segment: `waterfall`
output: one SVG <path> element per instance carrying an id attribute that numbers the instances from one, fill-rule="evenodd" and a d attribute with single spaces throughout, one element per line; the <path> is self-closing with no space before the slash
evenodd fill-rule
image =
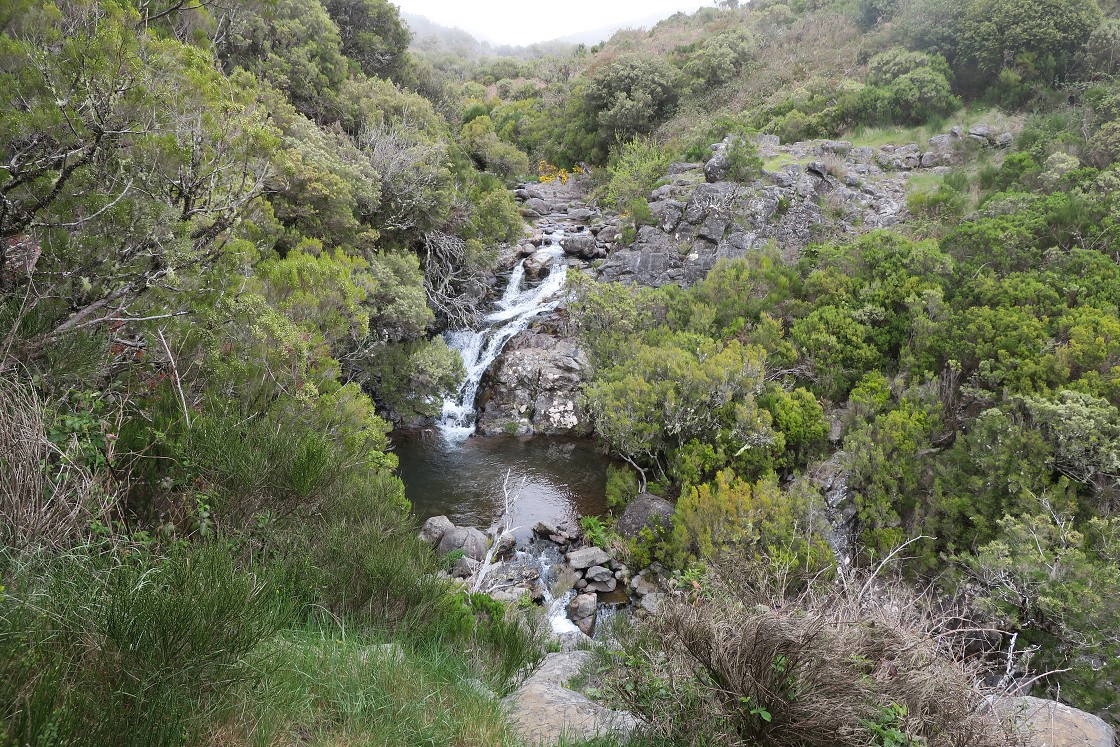
<path id="1" fill-rule="evenodd" d="M 466 371 L 466 376 L 458 391 L 444 401 L 441 417 L 438 426 L 445 440 L 451 443 L 461 442 L 474 432 L 476 419 L 475 402 L 481 378 L 511 338 L 528 327 L 533 318 L 558 306 L 566 275 L 562 260 L 564 253 L 558 242 L 564 233 L 557 231 L 540 250 L 548 257 L 547 276 L 535 286 L 525 287 L 525 269 L 522 262 L 517 263 L 493 311 L 484 317 L 478 328 L 449 332 L 446 337 L 449 346 L 461 354 Z"/>

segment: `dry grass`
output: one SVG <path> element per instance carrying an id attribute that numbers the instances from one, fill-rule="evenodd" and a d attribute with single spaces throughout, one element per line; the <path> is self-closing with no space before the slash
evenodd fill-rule
<path id="1" fill-rule="evenodd" d="M 32 387 L 0 377 L 0 543 L 17 547 L 31 547 L 40 545 L 61 546 L 74 537 L 93 518 L 90 509 L 96 492 L 93 478 L 84 468 L 70 460 L 67 455 L 47 438 L 41 403 Z"/>
<path id="2" fill-rule="evenodd" d="M 859 747 L 885 743 L 887 733 L 899 744 L 935 747 L 1006 747 L 1021 744 L 1003 720 L 993 712 L 978 679 L 977 665 L 964 656 L 965 635 L 948 631 L 949 619 L 902 591 L 851 581 L 823 584 L 792 599 L 740 580 L 752 577 L 739 568 L 737 576 L 723 575 L 699 598 L 672 601 L 650 625 L 650 669 L 657 671 L 652 681 L 668 682 L 675 697 L 659 699 L 654 708 L 643 708 L 640 697 L 632 703 L 660 737 L 696 742 L 696 734 L 682 734 L 682 729 L 709 729 L 700 739 L 762 747 Z"/>

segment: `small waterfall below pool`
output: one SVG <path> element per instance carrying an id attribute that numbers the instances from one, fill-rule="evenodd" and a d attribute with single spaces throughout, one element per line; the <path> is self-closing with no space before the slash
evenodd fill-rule
<path id="1" fill-rule="evenodd" d="M 491 312 L 483 318 L 477 328 L 446 333 L 447 344 L 461 354 L 466 370 L 466 376 L 458 391 L 444 401 L 438 426 L 445 440 L 450 443 L 462 442 L 474 432 L 476 419 L 475 403 L 481 379 L 491 364 L 500 354 L 509 340 L 527 327 L 535 316 L 555 309 L 559 305 L 566 276 L 563 260 L 564 252 L 559 243 L 564 234 L 558 230 L 546 238 L 541 250 L 548 259 L 545 278 L 532 285 L 526 282 L 524 263 L 520 260 L 514 267 L 500 298 Z"/>

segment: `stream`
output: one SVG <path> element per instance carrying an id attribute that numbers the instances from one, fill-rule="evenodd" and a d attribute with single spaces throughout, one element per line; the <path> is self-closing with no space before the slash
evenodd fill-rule
<path id="1" fill-rule="evenodd" d="M 416 515 L 421 520 L 442 514 L 457 524 L 487 528 L 499 518 L 504 506 L 503 485 L 520 492 L 510 521 L 520 545 L 529 539 L 533 524 L 543 519 L 577 521 L 580 516 L 605 514 L 606 454 L 593 442 L 586 439 L 493 437 L 474 437 L 477 414 L 475 406 L 483 376 L 511 339 L 524 330 L 539 316 L 553 310 L 561 303 L 566 274 L 565 254 L 559 243 L 565 235 L 563 222 L 541 223 L 547 234 L 540 249 L 549 257 L 548 271 L 540 280 L 530 281 L 520 260 L 514 265 L 498 300 L 475 328 L 446 333 L 448 345 L 462 354 L 467 374 L 458 391 L 444 401 L 440 420 L 432 427 L 394 434 L 393 443 L 400 462 L 399 472 Z"/>

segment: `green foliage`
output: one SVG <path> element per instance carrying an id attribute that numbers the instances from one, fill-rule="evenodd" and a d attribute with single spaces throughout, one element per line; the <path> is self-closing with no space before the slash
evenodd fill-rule
<path id="1" fill-rule="evenodd" d="M 342 53 L 358 64 L 365 74 L 401 82 L 408 64 L 407 50 L 411 37 L 409 30 L 402 24 L 397 7 L 383 0 L 328 0 L 323 4 L 339 29 Z"/>
<path id="2" fill-rule="evenodd" d="M 608 168 L 609 180 L 606 185 L 602 201 L 604 205 L 620 211 L 630 209 L 635 202 L 645 202 L 658 179 L 663 178 L 666 168 L 676 155 L 670 150 L 665 148 L 649 137 L 638 137 L 624 144 L 614 152 Z"/>
<path id="3" fill-rule="evenodd" d="M 1070 667 L 1060 680 L 1063 696 L 1089 710 L 1106 707 L 1115 702 L 1117 667 L 1108 642 L 1115 635 L 1120 613 L 1112 590 L 1120 579 L 1120 526 L 1115 519 L 1092 518 L 1080 531 L 1074 529 L 1069 515 L 1052 510 L 1046 513 L 1003 518 L 999 523 L 999 538 L 981 548 L 975 556 L 958 559 L 983 593 L 977 603 L 1000 622 L 1023 629 L 1027 640 L 1042 647 L 1035 665 L 1043 671 Z M 1048 692 L 1056 695 L 1057 683 L 1049 678 L 1045 683 Z"/>
<path id="4" fill-rule="evenodd" d="M 800 569 L 809 575 L 830 567 L 833 562 L 820 505 L 820 497 L 808 484 L 800 483 L 791 490 L 782 490 L 774 478 L 765 478 L 753 483 L 738 479 L 732 471 L 720 471 L 712 483 L 688 489 L 677 504 L 668 554 L 675 566 L 684 567 L 695 561 L 716 560 L 728 554 L 760 560 L 765 557 L 789 570 Z"/>
<path id="5" fill-rule="evenodd" d="M 1101 22 L 1102 15 L 1095 0 L 1046 0 L 1042 2 L 1027 2 L 1023 0 L 976 0 L 969 5 L 960 25 L 960 54 L 962 65 L 969 65 L 976 76 L 998 76 L 1006 72 L 1014 72 L 1014 80 L 1038 80 L 1048 83 L 1060 81 L 1068 72 L 1074 56 Z"/>
<path id="6" fill-rule="evenodd" d="M 616 466 L 611 464 L 607 466 L 607 475 L 605 492 L 607 504 L 612 510 L 619 511 L 625 508 L 638 493 L 639 485 L 637 477 L 632 469 Z"/>
<path id="7" fill-rule="evenodd" d="M 259 679 L 260 672 L 244 658 L 290 620 L 293 611 L 271 568 L 252 573 L 238 570 L 229 554 L 218 548 L 182 548 L 160 558 L 142 550 L 125 557 L 84 547 L 60 558 L 4 558 L 6 589 L 0 603 L 1 682 L 5 692 L 1 723 L 7 740 L 28 745 L 59 740 L 71 744 L 177 745 L 200 738 L 227 711 L 232 694 Z"/>
<path id="8" fill-rule="evenodd" d="M 591 75 L 584 97 L 584 105 L 599 130 L 599 137 L 604 144 L 628 141 L 636 135 L 647 134 L 672 113 L 679 95 L 678 73 L 667 61 L 657 56 L 635 53 L 623 55 L 603 65 Z"/>

